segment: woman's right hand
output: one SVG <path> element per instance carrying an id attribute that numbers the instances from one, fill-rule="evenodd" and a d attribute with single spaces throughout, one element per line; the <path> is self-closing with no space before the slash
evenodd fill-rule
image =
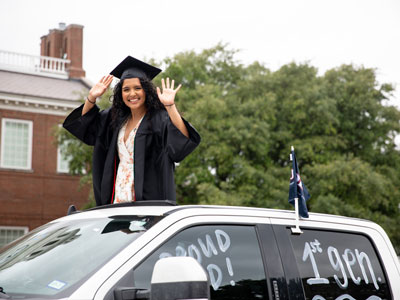
<path id="1" fill-rule="evenodd" d="M 95 102 L 97 98 L 102 96 L 110 85 L 113 80 L 113 76 L 111 75 L 106 75 L 108 76 L 103 76 L 100 81 L 93 86 L 89 92 L 89 93 L 88 97 L 90 101 Z"/>

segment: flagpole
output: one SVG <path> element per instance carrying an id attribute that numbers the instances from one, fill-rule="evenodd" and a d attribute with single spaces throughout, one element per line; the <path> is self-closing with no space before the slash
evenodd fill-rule
<path id="1" fill-rule="evenodd" d="M 291 227 L 291 229 L 292 233 L 297 234 L 301 234 L 302 232 L 299 226 L 299 205 L 298 201 L 299 201 L 298 197 L 295 197 L 295 227 Z M 292 146 L 291 145 L 291 149 L 292 153 L 294 151 L 294 147 Z M 290 156 L 290 160 L 293 161 L 293 158 L 291 153 Z M 296 183 L 296 177 L 295 180 L 295 185 Z"/>
<path id="2" fill-rule="evenodd" d="M 292 227 L 291 229 L 292 233 L 297 234 L 301 234 L 302 232 L 299 226 L 299 207 L 298 202 L 299 200 L 296 196 L 295 201 L 295 227 Z"/>

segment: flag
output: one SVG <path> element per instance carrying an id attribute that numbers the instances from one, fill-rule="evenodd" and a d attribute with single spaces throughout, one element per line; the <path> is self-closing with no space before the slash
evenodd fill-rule
<path id="1" fill-rule="evenodd" d="M 304 218 L 309 218 L 306 202 L 310 197 L 310 195 L 306 187 L 301 180 L 300 174 L 297 163 L 296 157 L 294 152 L 294 148 L 292 146 L 291 153 L 292 166 L 291 175 L 289 189 L 289 203 L 295 206 L 295 198 L 298 198 L 299 215 Z"/>

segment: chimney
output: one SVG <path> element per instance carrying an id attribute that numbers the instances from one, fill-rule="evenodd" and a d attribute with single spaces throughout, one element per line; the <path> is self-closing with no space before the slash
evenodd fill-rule
<path id="1" fill-rule="evenodd" d="M 70 78 L 78 78 L 85 77 L 85 72 L 82 67 L 83 63 L 82 55 L 83 49 L 83 26 L 75 24 L 66 25 L 65 23 L 59 23 L 59 28 L 55 29 L 49 30 L 49 34 L 41 37 L 41 56 L 48 56 L 57 58 L 68 59 L 71 61 L 67 68 Z"/>

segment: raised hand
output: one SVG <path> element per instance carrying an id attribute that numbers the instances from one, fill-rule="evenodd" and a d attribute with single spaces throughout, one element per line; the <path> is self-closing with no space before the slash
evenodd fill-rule
<path id="1" fill-rule="evenodd" d="M 179 90 L 181 88 L 181 84 L 175 89 L 174 90 L 174 85 L 175 83 L 173 79 L 170 86 L 170 80 L 171 79 L 167 78 L 165 83 L 164 79 L 162 79 L 162 92 L 158 86 L 157 89 L 157 93 L 159 98 L 161 102 L 164 106 L 170 106 L 174 104 L 175 95 Z"/>
<path id="2" fill-rule="evenodd" d="M 102 96 L 110 85 L 113 79 L 113 76 L 111 75 L 106 75 L 108 76 L 103 76 L 100 81 L 93 86 L 89 92 L 89 100 L 94 101 L 99 97 Z"/>

